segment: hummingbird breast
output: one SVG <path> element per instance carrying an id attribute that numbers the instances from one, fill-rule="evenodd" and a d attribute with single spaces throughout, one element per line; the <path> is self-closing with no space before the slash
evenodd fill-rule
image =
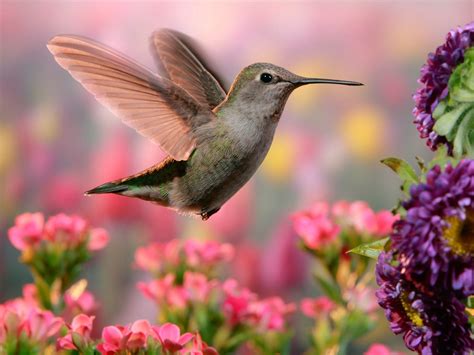
<path id="1" fill-rule="evenodd" d="M 243 186 L 253 175 L 264 159 L 270 147 L 274 134 L 276 123 L 269 121 L 255 120 L 251 122 L 247 120 L 234 120 L 228 117 L 225 119 L 218 119 L 211 124 L 201 127 L 197 133 L 198 145 L 188 161 L 185 175 L 174 180 L 170 193 L 170 205 L 180 210 L 185 211 L 199 213 L 210 211 L 219 208 Z"/>

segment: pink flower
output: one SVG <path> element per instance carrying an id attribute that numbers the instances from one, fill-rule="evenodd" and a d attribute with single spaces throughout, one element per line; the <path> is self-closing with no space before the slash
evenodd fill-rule
<path id="1" fill-rule="evenodd" d="M 20 298 L 6 302 L 0 309 L 0 334 L 2 338 L 8 335 L 12 335 L 17 338 L 24 332 L 26 337 L 33 342 L 44 343 L 58 332 L 65 322 L 59 317 L 55 317 L 53 313 L 49 311 L 45 311 L 40 309 L 34 305 Z"/>
<path id="2" fill-rule="evenodd" d="M 393 224 L 398 218 L 398 216 L 394 216 L 390 211 L 385 210 L 375 213 L 366 202 L 360 201 L 355 201 L 350 205 L 348 217 L 358 233 L 366 233 L 378 236 L 384 236 L 390 233 Z"/>
<path id="3" fill-rule="evenodd" d="M 132 325 L 130 329 L 131 334 L 127 342 L 127 348 L 130 350 L 137 350 L 141 348 L 145 348 L 147 346 L 147 342 L 148 336 L 152 334 L 152 328 L 150 324 L 147 320 L 136 320 Z"/>
<path id="4" fill-rule="evenodd" d="M 88 227 L 87 222 L 81 217 L 73 215 L 71 216 L 62 213 L 57 215 L 56 215 L 49 218 L 45 225 L 46 239 L 52 242 L 64 244 L 68 247 L 74 247 L 84 241 Z"/>
<path id="5" fill-rule="evenodd" d="M 115 354 L 121 350 L 126 350 L 126 345 L 131 332 L 122 326 L 105 326 L 102 332 L 102 343 L 97 345 L 97 350 L 103 355 L 111 355 Z"/>
<path id="6" fill-rule="evenodd" d="M 38 300 L 38 296 L 36 286 L 33 284 L 25 284 L 22 289 L 23 299 L 25 302 L 33 306 L 39 307 Z"/>
<path id="7" fill-rule="evenodd" d="M 256 300 L 256 295 L 249 291 L 248 289 L 239 287 L 237 281 L 233 279 L 228 279 L 223 283 L 222 288 L 225 296 L 223 304 L 223 309 L 224 313 L 229 321 L 232 325 L 243 322 L 248 313 L 248 310 L 250 303 Z"/>
<path id="8" fill-rule="evenodd" d="M 218 355 L 218 353 L 216 349 L 207 345 L 202 339 L 199 333 L 196 333 L 193 340 L 193 344 L 192 344 L 191 348 L 187 348 L 186 354 L 195 355 Z"/>
<path id="9" fill-rule="evenodd" d="M 187 303 L 187 292 L 183 287 L 179 286 L 174 286 L 175 275 L 171 274 L 167 274 L 166 276 L 160 279 L 156 279 L 148 283 L 140 282 L 137 284 L 137 288 L 147 297 L 160 304 L 164 304 L 170 307 L 182 308 L 186 307 Z"/>
<path id="10" fill-rule="evenodd" d="M 73 318 L 71 325 L 71 330 L 78 333 L 83 336 L 88 337 L 89 337 L 92 330 L 92 327 L 95 316 L 88 316 L 84 314 L 80 314 Z"/>
<path id="11" fill-rule="evenodd" d="M 78 314 L 72 321 L 69 332 L 64 336 L 57 339 L 56 346 L 57 350 L 79 350 L 74 342 L 72 337 L 72 333 L 75 333 L 75 337 L 80 337 L 84 343 L 90 341 L 90 334 L 92 330 L 92 325 L 95 318 L 94 316 L 88 316 L 84 314 Z"/>
<path id="12" fill-rule="evenodd" d="M 330 217 L 328 204 L 324 202 L 319 202 L 312 206 L 310 210 L 297 213 L 293 216 L 293 222 L 296 233 L 301 237 L 308 248 L 316 250 L 320 249 L 334 241 L 340 231 L 339 227 Z"/>
<path id="13" fill-rule="evenodd" d="M 93 294 L 90 292 L 85 290 L 78 295 L 74 295 L 68 290 L 64 295 L 64 299 L 66 306 L 67 310 L 73 314 L 77 314 L 81 313 L 90 314 L 94 312 L 98 307 L 98 305 Z"/>
<path id="14" fill-rule="evenodd" d="M 396 215 L 393 215 L 390 211 L 384 210 L 382 210 L 376 214 L 377 226 L 377 228 L 375 232 L 374 230 L 374 234 L 378 236 L 385 236 L 391 233 L 393 226 L 394 222 L 398 220 L 400 216 Z"/>
<path id="15" fill-rule="evenodd" d="M 272 297 L 260 301 L 254 302 L 249 305 L 249 310 L 251 322 L 258 326 L 262 331 L 271 330 L 275 330 L 280 331 L 284 330 L 285 324 L 285 317 L 290 313 L 294 312 L 296 308 L 293 303 L 287 304 L 279 297 Z"/>
<path id="16" fill-rule="evenodd" d="M 46 341 L 50 337 L 54 335 L 60 330 L 64 323 L 64 321 L 59 317 L 55 317 L 53 313 L 49 311 L 45 311 L 38 309 L 34 309 L 29 315 L 26 321 L 25 328 L 30 339 L 38 341 Z"/>
<path id="17" fill-rule="evenodd" d="M 344 294 L 344 298 L 355 307 L 365 312 L 368 316 L 372 313 L 378 309 L 377 299 L 375 295 L 375 291 L 372 287 L 368 286 L 364 286 L 362 287 L 356 287 L 347 289 Z"/>
<path id="18" fill-rule="evenodd" d="M 353 226 L 358 233 L 365 233 L 377 236 L 385 236 L 391 232 L 393 223 L 398 219 L 398 216 L 394 216 L 390 211 L 382 210 L 377 213 L 375 213 L 365 201 L 355 201 L 350 203 L 346 201 L 339 201 L 334 203 L 332 209 L 332 214 L 342 223 L 346 222 L 349 226 Z"/>
<path id="19" fill-rule="evenodd" d="M 78 349 L 74 343 L 72 337 L 71 333 L 69 333 L 65 335 L 65 336 L 57 338 L 56 343 L 56 350 L 78 350 Z"/>
<path id="20" fill-rule="evenodd" d="M 147 320 L 137 320 L 132 325 L 124 326 L 117 325 L 115 326 L 108 326 L 103 329 L 102 334 L 102 342 L 97 346 L 97 350 L 101 352 L 104 355 L 111 355 L 120 353 L 136 353 L 147 348 L 150 339 L 155 339 L 156 335 L 153 328 Z"/>
<path id="21" fill-rule="evenodd" d="M 29 247 L 35 247 L 41 242 L 43 233 L 44 221 L 44 216 L 40 213 L 26 213 L 20 215 L 16 217 L 15 222 L 15 226 L 11 227 L 8 231 L 8 235 L 9 239 L 13 246 L 19 250 L 23 251 Z"/>
<path id="22" fill-rule="evenodd" d="M 353 201 L 349 207 L 348 218 L 350 222 L 354 227 L 358 233 L 370 233 L 377 228 L 375 217 L 375 213 L 373 211 L 367 203 L 363 201 Z"/>
<path id="23" fill-rule="evenodd" d="M 164 264 L 167 263 L 174 266 L 178 265 L 180 261 L 180 253 L 181 249 L 179 240 L 175 239 L 167 243 L 153 243 L 145 247 L 138 248 L 135 253 L 135 262 L 138 267 L 148 272 L 157 273 L 162 270 Z"/>
<path id="24" fill-rule="evenodd" d="M 332 214 L 337 218 L 346 218 L 349 214 L 350 207 L 350 203 L 348 201 L 342 200 L 334 203 L 331 210 Z"/>
<path id="25" fill-rule="evenodd" d="M 190 341 L 194 336 L 190 333 L 180 334 L 180 330 L 178 326 L 174 324 L 170 323 L 166 323 L 159 327 L 155 327 L 154 329 L 164 349 L 173 352 L 183 349 L 184 345 Z"/>
<path id="26" fill-rule="evenodd" d="M 228 261 L 232 259 L 235 251 L 232 245 L 224 243 L 224 244 L 214 241 L 200 241 L 189 239 L 184 242 L 184 249 L 189 265 L 196 267 L 201 265 L 208 266 L 224 261 Z"/>
<path id="27" fill-rule="evenodd" d="M 401 355 L 401 353 L 391 351 L 389 348 L 382 344 L 375 343 L 377 344 L 372 344 L 368 350 L 363 354 L 366 355 Z"/>
<path id="28" fill-rule="evenodd" d="M 208 280 L 207 276 L 203 274 L 195 272 L 186 271 L 184 275 L 184 281 L 183 285 L 189 299 L 199 302 L 206 302 L 209 296 L 212 291 L 218 284 L 218 280 Z"/>
<path id="29" fill-rule="evenodd" d="M 106 230 L 102 228 L 95 228 L 90 230 L 89 238 L 87 247 L 91 251 L 96 251 L 104 248 L 108 243 L 110 238 Z"/>
<path id="30" fill-rule="evenodd" d="M 308 298 L 304 298 L 301 302 L 300 307 L 304 315 L 311 317 L 315 317 L 327 314 L 333 310 L 336 306 L 334 302 L 326 296 L 322 296 L 314 299 Z"/>

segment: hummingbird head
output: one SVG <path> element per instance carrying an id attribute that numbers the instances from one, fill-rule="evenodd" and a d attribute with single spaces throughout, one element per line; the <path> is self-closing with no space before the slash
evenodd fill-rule
<path id="1" fill-rule="evenodd" d="M 329 84 L 352 85 L 364 85 L 360 83 L 351 81 L 315 78 L 306 78 L 295 74 L 281 67 L 268 63 L 256 63 L 244 68 L 235 79 L 230 89 L 225 101 L 234 105 L 240 106 L 241 110 L 247 107 L 246 111 L 257 111 L 266 117 L 273 117 L 278 119 L 291 92 L 298 87 L 309 84 Z M 256 112 L 247 112 L 251 114 Z"/>

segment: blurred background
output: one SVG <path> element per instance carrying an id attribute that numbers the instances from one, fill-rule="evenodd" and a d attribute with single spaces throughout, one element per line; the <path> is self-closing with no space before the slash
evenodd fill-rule
<path id="1" fill-rule="evenodd" d="M 136 291 L 134 284 L 144 277 L 132 267 L 134 248 L 152 241 L 184 237 L 206 237 L 232 242 L 238 249 L 231 273 L 239 281 L 262 295 L 279 295 L 290 301 L 317 294 L 308 277 L 308 259 L 297 248 L 289 217 L 294 212 L 318 200 L 367 200 L 375 210 L 394 206 L 399 196 L 398 178 L 378 162 L 385 156 L 399 156 L 413 163 L 417 155 L 429 160 L 431 154 L 420 139 L 413 124 L 411 95 L 416 89 L 419 70 L 429 53 L 441 44 L 450 29 L 470 21 L 474 18 L 473 1 L 406 1 L 224 2 L 197 2 L 21 1 L 4 1 L 0 1 L 0 83 L 1 87 L 0 158 L 0 302 L 21 295 L 21 285 L 30 281 L 28 272 L 17 260 L 19 253 L 8 243 L 7 232 L 18 213 L 40 211 L 47 216 L 61 212 L 83 215 L 95 226 L 105 227 L 113 235 L 110 245 L 88 264 L 86 275 L 90 281 L 90 288 L 101 302 L 100 322 L 127 322 L 154 314 L 154 306 Z M 149 34 L 162 26 L 179 30 L 198 40 L 217 72 L 226 80 L 227 88 L 242 67 L 258 61 L 272 62 L 301 75 L 362 81 L 365 87 L 313 86 L 296 90 L 289 99 L 269 154 L 255 177 L 208 222 L 177 215 L 173 212 L 146 202 L 120 197 L 103 195 L 85 198 L 83 192 L 104 182 L 132 174 L 150 166 L 164 157 L 160 149 L 120 122 L 56 64 L 45 45 L 55 34 L 77 34 L 90 37 L 123 52 L 150 68 L 155 68 L 148 46 Z M 385 321 L 378 331 L 360 344 L 362 350 L 374 339 L 397 345 Z"/>

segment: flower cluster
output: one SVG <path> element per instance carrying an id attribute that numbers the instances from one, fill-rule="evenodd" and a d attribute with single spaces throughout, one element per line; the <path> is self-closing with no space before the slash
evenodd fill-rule
<path id="1" fill-rule="evenodd" d="M 315 251 L 323 250 L 328 247 L 336 246 L 346 241 L 344 238 L 337 238 L 348 234 L 360 236 L 362 240 L 356 240 L 352 237 L 347 240 L 349 244 L 345 247 L 355 246 L 359 242 L 363 242 L 369 240 L 370 238 L 386 236 L 391 230 L 393 223 L 399 218 L 388 211 L 384 210 L 375 213 L 366 202 L 360 201 L 351 202 L 343 201 L 339 201 L 330 206 L 325 202 L 317 202 L 312 207 L 307 210 L 299 212 L 293 215 L 293 220 L 295 231 L 301 238 L 305 246 L 309 249 Z"/>
<path id="2" fill-rule="evenodd" d="M 370 271 L 368 260 L 357 255 L 347 253 L 359 244 L 372 242 L 388 235 L 392 231 L 392 226 L 399 217 L 386 210 L 377 212 L 373 211 L 366 202 L 358 201 L 353 202 L 339 201 L 330 206 L 327 202 L 316 202 L 310 209 L 294 214 L 293 219 L 294 229 L 299 236 L 304 250 L 308 251 L 317 261 L 317 265 L 314 269 L 314 278 L 326 295 L 315 298 L 306 298 L 301 301 L 301 311 L 315 322 L 310 341 L 315 353 L 337 353 L 346 351 L 340 347 L 363 335 L 373 327 L 375 323 L 376 298 L 372 294 L 373 275 Z"/>
<path id="3" fill-rule="evenodd" d="M 102 249 L 108 244 L 109 236 L 103 228 L 91 228 L 82 217 L 60 214 L 50 217 L 46 222 L 42 213 L 25 213 L 17 217 L 14 226 L 9 229 L 8 234 L 9 240 L 21 253 L 21 261 L 30 267 L 35 281 L 34 285 L 26 285 L 24 289 L 24 297 L 31 300 L 35 300 L 38 306 L 61 313 L 68 319 L 78 313 L 90 313 L 94 311 L 96 306 L 93 296 L 86 289 L 88 283 L 84 280 L 76 282 L 79 275 L 81 265 L 91 257 L 91 252 Z"/>
<path id="4" fill-rule="evenodd" d="M 456 127 L 461 124 L 460 120 L 469 121 L 472 114 L 474 99 L 471 86 L 470 93 L 460 87 L 474 80 L 474 70 L 464 71 L 462 83 L 458 80 L 452 80 L 452 78 L 460 75 L 459 65 L 465 60 L 465 54 L 474 44 L 474 21 L 463 27 L 451 31 L 447 34 L 445 43 L 437 48 L 435 52 L 428 55 L 428 61 L 421 69 L 421 76 L 418 82 L 422 85 L 417 91 L 413 97 L 416 103 L 413 113 L 415 117 L 415 122 L 421 138 L 427 138 L 427 144 L 433 151 L 441 144 L 446 144 L 452 149 L 454 145 L 463 145 L 460 141 L 465 130 L 458 132 Z M 457 112 L 451 102 L 452 98 L 465 103 L 471 103 L 462 107 L 457 105 Z M 462 98 L 456 93 L 460 88 L 463 92 Z M 441 120 L 441 116 L 448 112 L 452 113 Z M 463 152 L 461 146 L 457 152 Z M 455 98 L 448 97 L 455 93 Z M 469 59 L 471 63 L 474 63 L 474 59 Z M 470 126 L 468 122 L 463 126 Z M 470 96 L 464 96 L 466 92 Z M 467 136 L 467 140 L 472 139 Z"/>
<path id="5" fill-rule="evenodd" d="M 167 243 L 154 243 L 147 247 L 139 248 L 135 255 L 135 264 L 151 273 L 155 278 L 149 282 L 139 282 L 137 286 L 146 297 L 154 301 L 158 305 L 160 322 L 173 322 L 190 332 L 199 332 L 204 340 L 223 353 L 233 352 L 245 342 L 264 353 L 271 353 L 280 351 L 288 333 L 286 316 L 295 310 L 294 304 L 287 304 L 279 297 L 260 299 L 248 289 L 240 287 L 236 280 L 229 279 L 222 282 L 215 277 L 218 266 L 232 258 L 234 251 L 232 245 L 209 241 L 201 241 L 187 240 L 183 242 L 173 240 Z M 159 261 L 154 258 L 160 256 Z"/>
<path id="6" fill-rule="evenodd" d="M 473 295 L 474 253 L 474 160 L 463 160 L 455 166 L 448 164 L 443 170 L 438 164 L 426 173 L 426 181 L 412 186 L 410 190 L 410 198 L 402 204 L 407 214 L 396 223 L 391 238 L 390 251 L 384 252 L 379 256 L 376 272 L 377 280 L 380 287 L 377 292 L 379 303 L 383 308 L 394 332 L 404 334 L 405 343 L 410 350 L 426 353 L 446 353 L 467 354 L 474 349 L 474 343 L 470 336 L 467 316 L 463 303 L 467 297 Z"/>
<path id="7" fill-rule="evenodd" d="M 63 324 L 62 318 L 56 316 L 50 311 L 43 310 L 33 303 L 22 298 L 17 298 L 0 305 L 0 352 L 4 351 L 6 354 L 29 353 L 39 353 L 45 350 L 48 346 L 50 338 L 57 335 Z"/>
<path id="8" fill-rule="evenodd" d="M 136 266 L 143 270 L 151 273 L 156 276 L 163 275 L 177 268 L 207 273 L 220 263 L 224 263 L 232 259 L 234 255 L 234 249 L 230 244 L 207 240 L 200 240 L 188 239 L 182 242 L 176 239 L 166 243 L 153 243 L 145 247 L 138 248 L 135 254 L 135 260 Z"/>
<path id="9" fill-rule="evenodd" d="M 15 225 L 9 229 L 8 234 L 10 241 L 14 247 L 23 252 L 27 251 L 31 253 L 41 249 L 45 244 L 54 245 L 54 248 L 67 249 L 77 249 L 83 246 L 90 251 L 100 250 L 107 245 L 109 238 L 107 233 L 104 229 L 98 228 L 90 228 L 85 220 L 78 216 L 69 216 L 64 214 L 60 214 L 50 217 L 46 222 L 42 213 L 25 213 L 17 217 L 15 221 Z"/>
<path id="10" fill-rule="evenodd" d="M 217 354 L 214 348 L 208 346 L 202 340 L 198 333 L 193 334 L 187 333 L 181 334 L 180 328 L 176 325 L 171 323 L 166 323 L 160 326 L 152 325 L 146 320 L 138 320 L 128 325 L 123 326 L 121 325 L 107 326 L 103 328 L 101 339 L 98 341 L 91 339 L 91 333 L 93 326 L 94 317 L 89 317 L 81 313 L 73 319 L 71 324 L 67 325 L 68 329 L 67 334 L 57 339 L 56 346 L 57 350 L 75 350 L 81 353 L 94 353 L 94 349 L 103 355 L 112 355 L 125 353 L 142 354 L 140 353 L 153 354 Z"/>

